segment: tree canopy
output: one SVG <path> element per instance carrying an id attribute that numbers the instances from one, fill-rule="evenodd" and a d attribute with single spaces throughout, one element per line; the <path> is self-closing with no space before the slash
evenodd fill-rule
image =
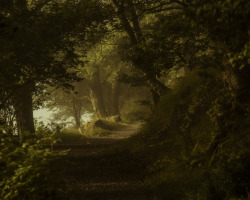
<path id="1" fill-rule="evenodd" d="M 118 121 L 122 120 L 128 123 L 132 121 L 146 120 L 140 134 L 120 147 L 126 153 L 137 154 L 145 157 L 148 173 L 155 179 L 152 184 L 160 191 L 160 198 L 181 200 L 186 199 L 246 199 L 249 195 L 249 147 L 250 63 L 250 1 L 246 0 L 62 0 L 1 0 L 0 5 L 0 118 L 0 137 L 15 135 L 15 125 L 18 132 L 19 143 L 24 144 L 30 137 L 34 139 L 39 131 L 50 136 L 54 132 L 43 126 L 34 125 L 33 111 L 41 106 L 58 109 L 53 119 L 65 120 L 70 117 L 74 119 L 74 130 L 84 132 L 92 128 L 94 132 L 106 127 L 111 132 L 121 125 Z M 82 116 L 88 112 L 93 114 L 93 123 L 83 124 Z M 4 150 L 9 154 L 14 145 L 11 138 L 0 146 L 10 146 Z M 32 158 L 31 150 L 25 147 L 29 154 Z M 2 156 L 0 149 L 0 169 Z M 0 172 L 0 176 L 8 177 Z"/>

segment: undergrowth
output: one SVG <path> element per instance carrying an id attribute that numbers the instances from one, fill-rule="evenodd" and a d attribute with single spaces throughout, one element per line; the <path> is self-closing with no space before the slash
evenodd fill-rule
<path id="1" fill-rule="evenodd" d="M 159 199 L 184 200 L 207 200 L 238 199 L 247 199 L 250 187 L 250 152 L 249 148 L 250 144 L 249 131 L 249 105 L 238 104 L 235 99 L 227 89 L 215 71 L 212 70 L 202 71 L 202 76 L 196 71 L 192 72 L 186 77 L 174 86 L 172 93 L 163 97 L 151 116 L 151 117 L 145 124 L 138 134 L 121 143 L 110 148 L 107 152 L 115 152 L 120 153 L 126 151 L 142 156 L 147 160 L 148 166 L 146 170 L 148 174 L 146 181 L 152 184 Z"/>
<path id="2" fill-rule="evenodd" d="M 127 127 L 129 123 L 110 121 L 112 120 L 100 119 L 95 121 L 94 121 L 87 124 L 83 127 L 81 131 L 84 136 L 92 137 L 103 136 L 107 136 L 112 134 Z"/>
<path id="3" fill-rule="evenodd" d="M 7 200 L 42 200 L 46 199 L 49 200 L 64 199 L 64 193 L 62 192 L 64 187 L 62 176 L 56 166 L 56 162 L 65 152 L 57 153 L 44 146 L 51 138 L 47 137 L 35 138 L 27 140 L 24 144 L 19 144 L 18 137 L 5 134 L 4 128 L 0 132 L 0 199 Z"/>

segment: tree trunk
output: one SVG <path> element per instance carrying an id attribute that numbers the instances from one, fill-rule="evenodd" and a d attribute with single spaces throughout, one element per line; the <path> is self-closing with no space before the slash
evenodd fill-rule
<path id="1" fill-rule="evenodd" d="M 111 115 L 115 116 L 116 115 L 120 115 L 119 108 L 119 104 L 120 88 L 120 83 L 116 81 L 115 80 L 112 84 L 112 98 L 111 111 Z"/>
<path id="2" fill-rule="evenodd" d="M 137 40 L 132 27 L 131 26 L 128 20 L 124 11 L 124 3 L 121 3 L 121 4 L 116 0 L 111 0 L 111 3 L 113 7 L 116 12 L 119 19 L 123 28 L 128 35 L 128 36 L 130 40 L 131 44 L 135 45 L 137 44 Z"/>
<path id="3" fill-rule="evenodd" d="M 81 124 L 81 121 L 79 117 L 78 116 L 74 116 L 75 122 L 75 128 L 80 128 Z"/>
<path id="4" fill-rule="evenodd" d="M 90 94 L 91 101 L 95 114 L 97 118 L 103 118 L 107 117 L 107 115 L 103 99 L 102 93 L 100 89 L 101 88 L 94 88 L 96 89 L 91 89 Z"/>
<path id="5" fill-rule="evenodd" d="M 156 93 L 159 97 L 159 98 L 164 95 L 171 91 L 170 89 L 161 82 L 154 76 L 153 76 L 150 74 L 145 74 L 145 75 L 147 78 L 147 82 L 150 87 L 155 93 L 156 96 Z"/>
<path id="6" fill-rule="evenodd" d="M 102 118 L 107 117 L 107 116 L 106 110 L 104 102 L 102 86 L 101 86 L 99 70 L 95 71 L 97 72 L 94 72 L 90 86 L 90 96 L 91 102 L 97 118 Z"/>
<path id="7" fill-rule="evenodd" d="M 35 132 L 33 114 L 33 108 L 32 93 L 30 85 L 26 84 L 27 85 L 23 85 L 14 95 L 13 103 L 15 110 L 17 124 L 19 137 L 20 137 L 20 141 L 21 143 L 24 141 L 26 132 L 33 133 Z"/>
<path id="8" fill-rule="evenodd" d="M 154 105 L 156 106 L 160 99 L 160 96 L 152 89 L 151 88 L 151 92 Z"/>
<path id="9" fill-rule="evenodd" d="M 128 5 L 129 3 L 130 11 L 131 19 L 133 26 L 134 31 L 136 35 L 137 41 L 140 41 L 143 35 L 141 30 L 138 18 L 133 2 L 131 0 L 127 0 Z"/>
<path id="10" fill-rule="evenodd" d="M 79 128 L 81 124 L 81 115 L 82 111 L 81 113 L 82 106 L 77 105 L 78 102 L 73 100 L 73 112 L 74 112 L 73 114 L 75 122 L 75 128 Z"/>
<path id="11" fill-rule="evenodd" d="M 110 0 L 113 7 L 116 12 L 122 26 L 129 38 L 131 45 L 133 46 L 137 45 L 140 41 L 143 35 L 141 30 L 140 25 L 136 11 L 132 1 L 130 0 L 127 1 L 128 5 L 129 12 L 133 26 L 130 23 L 127 16 L 126 17 L 124 2 L 119 2 L 116 0 Z M 136 67 L 143 71 L 149 85 L 154 92 L 160 96 L 162 96 L 166 94 L 170 89 L 158 80 L 154 75 L 152 77 L 152 73 L 148 71 L 143 67 L 139 66 L 134 66 Z"/>

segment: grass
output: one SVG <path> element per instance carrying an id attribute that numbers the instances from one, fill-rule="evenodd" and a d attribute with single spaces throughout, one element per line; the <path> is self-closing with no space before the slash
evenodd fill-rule
<path id="1" fill-rule="evenodd" d="M 114 131 L 109 130 L 101 128 L 96 128 L 94 129 L 89 129 L 85 131 L 84 132 L 83 134 L 88 137 L 99 137 L 111 135 Z"/>
<path id="2" fill-rule="evenodd" d="M 58 138 L 60 142 L 65 143 L 78 143 L 83 140 L 84 140 L 85 136 L 84 135 L 80 133 L 78 129 L 74 129 L 73 128 L 69 129 L 65 129 L 58 133 L 57 133 L 56 137 Z"/>
<path id="3" fill-rule="evenodd" d="M 125 129 L 129 124 L 128 123 L 120 122 L 116 122 L 103 119 L 101 119 L 103 126 L 101 127 L 96 127 L 95 125 L 95 121 L 92 122 L 85 125 L 84 129 L 82 132 L 84 136 L 91 137 L 97 137 L 107 136 L 112 134 L 116 132 L 117 131 Z"/>
<path id="4" fill-rule="evenodd" d="M 53 142 L 54 143 L 67 143 L 71 144 L 74 143 L 78 143 L 85 139 L 87 137 L 102 137 L 107 136 L 113 134 L 117 131 L 125 129 L 129 124 L 128 123 L 120 122 L 116 122 L 103 119 L 102 118 L 103 125 L 104 123 L 104 128 L 99 127 L 95 127 L 94 123 L 96 123 L 94 121 L 90 123 L 86 124 L 83 130 L 81 130 L 74 128 L 65 128 L 58 132 L 53 132 L 50 130 L 45 126 L 42 123 L 37 130 L 36 135 L 38 138 L 42 138 L 46 136 L 47 136 L 48 139 L 43 141 L 45 145 L 49 145 Z"/>

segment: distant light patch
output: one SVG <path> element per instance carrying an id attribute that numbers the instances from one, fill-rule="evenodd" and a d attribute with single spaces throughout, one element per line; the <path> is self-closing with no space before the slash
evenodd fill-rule
<path id="1" fill-rule="evenodd" d="M 53 111 L 50 110 L 45 108 L 40 108 L 42 109 L 34 110 L 33 115 L 34 115 L 34 119 L 38 121 L 38 122 L 42 122 L 46 125 L 51 122 Z"/>
<path id="2" fill-rule="evenodd" d="M 34 110 L 33 115 L 34 115 L 34 119 L 38 121 L 38 122 L 42 122 L 46 125 L 50 124 L 52 121 L 57 123 L 61 123 L 66 122 L 69 126 L 74 124 L 74 121 L 73 117 L 69 117 L 66 121 L 54 121 L 53 118 L 53 114 L 57 111 L 55 110 L 50 110 L 46 108 L 40 108 L 42 109 Z M 82 115 L 82 123 L 84 124 L 92 120 L 93 114 L 87 112 Z"/>

